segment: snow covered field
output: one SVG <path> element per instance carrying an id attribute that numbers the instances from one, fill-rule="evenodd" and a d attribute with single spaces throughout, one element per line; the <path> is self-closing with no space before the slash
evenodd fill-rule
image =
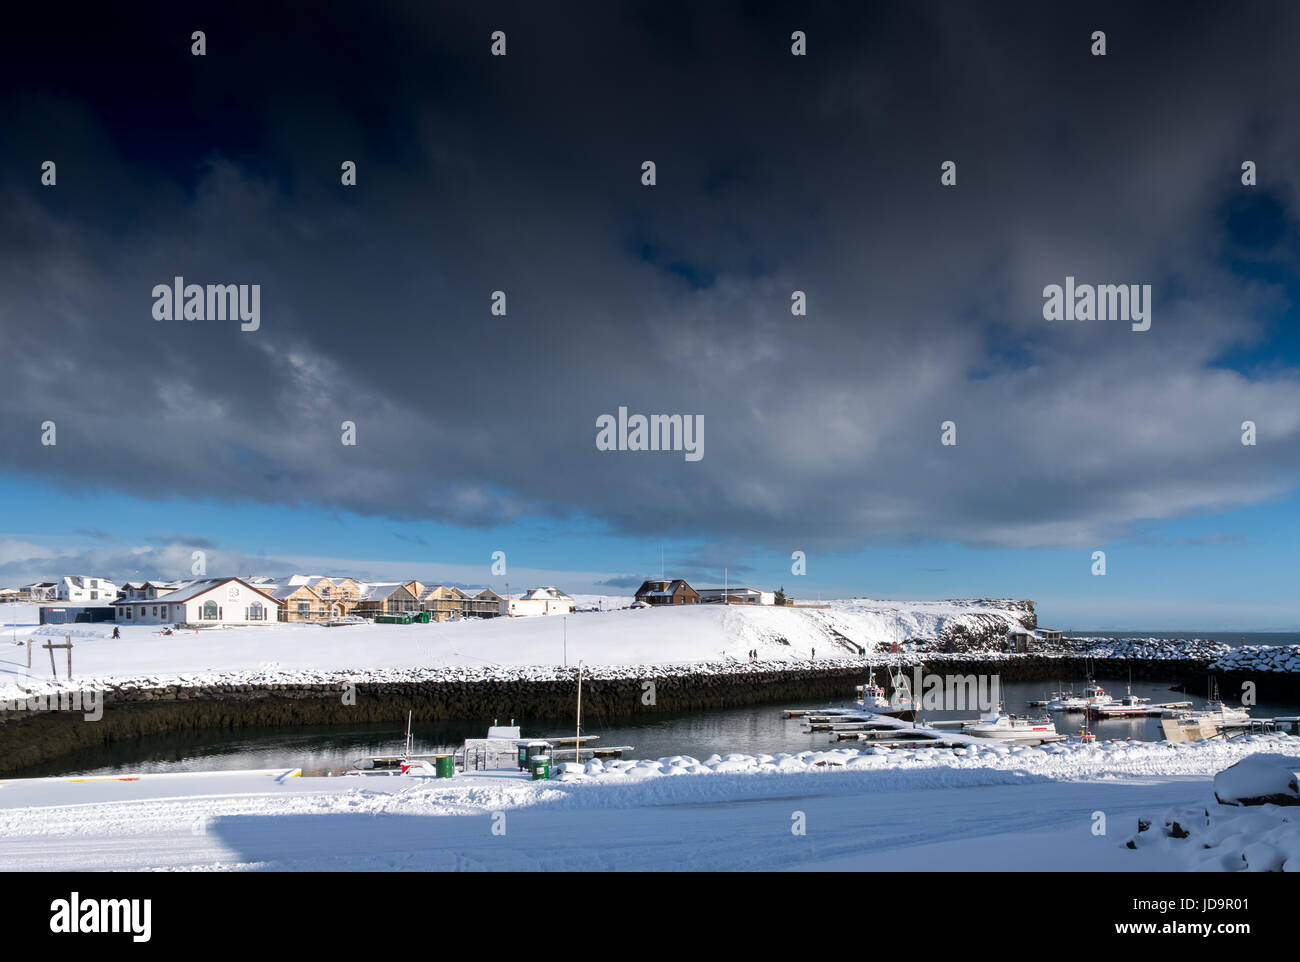
<path id="1" fill-rule="evenodd" d="M 268 680 L 333 681 L 339 671 L 356 678 L 360 673 L 448 667 L 469 668 L 575 665 L 580 658 L 589 666 L 652 666 L 734 661 L 747 663 L 745 652 L 756 648 L 762 661 L 806 661 L 859 656 L 835 634 L 861 645 L 885 645 L 904 637 L 934 637 L 950 626 L 1018 626 L 1026 611 L 995 602 L 871 602 L 852 599 L 824 609 L 716 605 L 578 613 L 564 617 L 505 618 L 422 625 L 361 625 L 331 628 L 299 623 L 189 631 L 166 637 L 155 626 L 121 625 L 121 640 L 111 639 L 113 624 L 38 627 L 35 605 L 2 611 L 8 626 L 0 632 L 0 700 L 43 688 L 50 675 L 48 654 L 35 646 L 31 671 L 26 666 L 28 636 L 42 641 L 72 636 L 74 674 L 80 685 L 97 688 L 126 683 L 143 685 Z"/>
<path id="2" fill-rule="evenodd" d="M 511 772 L 478 773 L 453 779 L 285 777 L 285 772 L 142 777 L 138 780 L 19 780 L 0 784 L 0 869 L 329 870 L 405 869 L 650 870 L 793 869 L 1165 870 L 1251 867 L 1235 855 L 1265 836 L 1278 868 L 1300 869 L 1294 856 L 1300 825 L 1273 811 L 1230 809 L 1213 801 L 1212 775 L 1254 751 L 1294 752 L 1289 736 L 1260 736 L 1229 743 L 1112 743 L 1024 748 L 993 745 L 968 753 L 893 750 L 807 752 L 797 756 L 740 756 L 613 763 L 565 781 L 530 782 Z M 1135 851 L 1126 847 L 1142 819 L 1170 810 L 1209 812 L 1224 827 L 1237 822 L 1246 832 L 1215 835 L 1215 858 L 1160 831 L 1146 832 Z M 1106 816 L 1106 834 L 1094 834 L 1098 811 Z"/>

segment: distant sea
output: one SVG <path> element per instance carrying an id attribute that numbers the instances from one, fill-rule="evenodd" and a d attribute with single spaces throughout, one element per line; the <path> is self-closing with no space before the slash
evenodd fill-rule
<path id="1" fill-rule="evenodd" d="M 1174 631 L 1155 631 L 1138 629 L 1126 630 L 1072 629 L 1066 630 L 1066 635 L 1072 637 L 1129 638 L 1188 639 L 1196 638 L 1215 641 L 1235 647 L 1254 645 L 1272 646 L 1300 644 L 1300 632 L 1255 632 L 1196 630 Z"/>

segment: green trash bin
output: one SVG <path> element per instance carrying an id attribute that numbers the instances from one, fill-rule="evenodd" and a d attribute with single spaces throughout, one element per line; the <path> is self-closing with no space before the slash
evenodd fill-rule
<path id="1" fill-rule="evenodd" d="M 549 756 L 541 755 L 529 759 L 529 764 L 532 780 L 538 780 L 549 779 L 550 775 L 550 768 L 551 760 Z"/>
<path id="2" fill-rule="evenodd" d="M 450 778 L 454 777 L 455 771 L 454 758 L 454 754 L 437 754 L 435 758 L 436 777 L 441 778 Z"/>

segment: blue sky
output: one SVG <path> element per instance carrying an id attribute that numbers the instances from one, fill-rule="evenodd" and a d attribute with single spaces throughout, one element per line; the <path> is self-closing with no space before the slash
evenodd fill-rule
<path id="1" fill-rule="evenodd" d="M 685 541 L 652 542 L 606 535 L 594 521 L 571 525 L 536 519 L 482 531 L 421 521 L 404 523 L 325 511 L 180 500 L 153 502 L 105 492 L 68 493 L 35 481 L 0 480 L 3 503 L 22 505 L 21 517 L 9 517 L 0 540 L 43 545 L 90 565 L 148 545 L 160 552 L 167 545 L 207 550 L 212 558 L 240 558 L 239 574 L 282 574 L 290 571 L 359 571 L 377 578 L 444 579 L 518 590 L 544 581 L 574 592 L 627 594 L 626 578 L 657 575 L 661 547 L 668 573 L 683 572 L 698 584 L 722 583 L 722 562 L 727 560 L 732 582 L 778 587 L 804 598 L 862 596 L 881 598 L 1016 597 L 1037 600 L 1042 623 L 1067 628 L 1178 630 L 1298 630 L 1293 533 L 1300 518 L 1300 498 L 1217 515 L 1144 525 L 1140 535 L 1096 546 L 1107 553 L 1107 575 L 1093 576 L 1091 550 L 976 549 L 941 543 L 874 547 L 850 553 L 808 553 L 807 576 L 792 575 L 789 554 L 735 548 L 732 553 Z M 176 568 L 159 572 L 146 565 L 130 577 L 185 575 L 188 552 L 174 554 Z M 503 550 L 515 581 L 490 574 L 492 552 Z M 42 568 L 39 559 L 26 571 L 63 571 L 63 563 Z"/>

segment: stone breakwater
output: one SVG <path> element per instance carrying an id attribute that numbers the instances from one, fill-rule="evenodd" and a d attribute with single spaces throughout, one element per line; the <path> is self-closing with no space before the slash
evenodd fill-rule
<path id="1" fill-rule="evenodd" d="M 33 683 L 29 692 L 9 686 L 0 696 L 0 775 L 71 752 L 119 740 L 183 730 L 405 721 L 408 709 L 420 720 L 465 720 L 503 718 L 556 721 L 572 719 L 577 693 L 577 673 L 575 668 L 484 666 L 360 671 L 213 673 L 167 679 L 145 678 L 98 684 L 92 679 L 69 684 Z M 849 698 L 865 677 L 868 663 L 860 658 L 813 662 L 724 663 L 657 666 L 597 666 L 583 675 L 583 714 L 600 722 L 728 708 Z M 926 673 L 998 675 L 1005 682 L 1082 681 L 1092 672 L 1104 679 L 1162 680 L 1203 687 L 1211 664 L 1207 658 L 1099 659 L 1037 655 L 929 655 L 923 658 Z M 70 711 L 40 710 L 40 695 L 78 687 L 102 692 L 102 717 L 96 722 Z M 898 654 L 889 659 L 910 672 L 918 659 Z M 1292 693 L 1300 693 L 1299 676 L 1288 677 Z M 882 680 L 884 659 L 875 659 L 878 678 Z M 22 708 L 15 708 L 18 697 L 28 699 Z"/>

